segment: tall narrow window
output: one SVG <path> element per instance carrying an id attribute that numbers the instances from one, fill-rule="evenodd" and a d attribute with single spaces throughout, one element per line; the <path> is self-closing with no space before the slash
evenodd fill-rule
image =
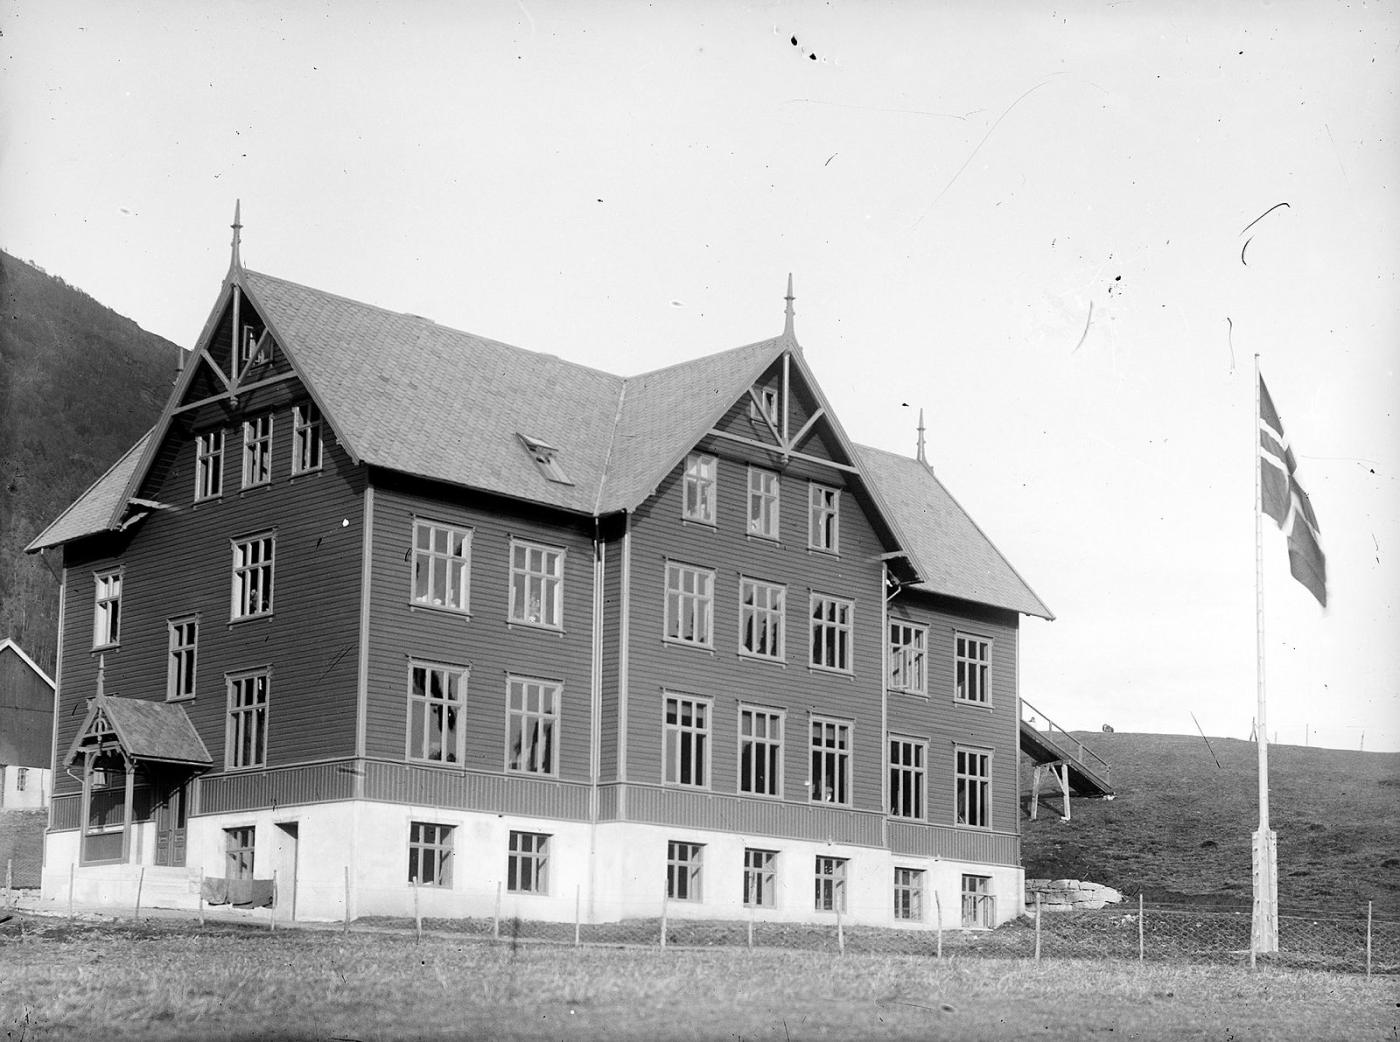
<path id="1" fill-rule="evenodd" d="M 744 577 L 740 583 L 740 653 L 763 658 L 782 660 L 785 654 L 784 640 L 785 590 L 783 586 Z"/>
<path id="2" fill-rule="evenodd" d="M 243 453 L 242 488 L 248 488 L 270 483 L 272 475 L 272 442 L 273 418 L 270 414 L 243 421 Z"/>
<path id="3" fill-rule="evenodd" d="M 815 910 L 820 911 L 846 911 L 846 879 L 847 859 L 824 856 L 817 856 L 815 860 Z"/>
<path id="4" fill-rule="evenodd" d="M 955 804 L 958 824 L 981 827 L 990 827 L 991 822 L 990 793 L 990 753 L 977 750 L 958 747 L 955 751 Z"/>
<path id="5" fill-rule="evenodd" d="M 250 880 L 254 878 L 255 830 L 254 825 L 225 829 L 226 868 L 225 875 L 227 879 Z"/>
<path id="6" fill-rule="evenodd" d="M 715 457 L 699 453 L 692 453 L 687 456 L 684 473 L 683 504 L 683 519 L 710 525 L 716 524 L 716 501 L 717 461 Z"/>
<path id="7" fill-rule="evenodd" d="M 739 716 L 739 789 L 741 793 L 768 796 L 781 796 L 782 766 L 783 717 L 778 711 L 741 706 Z"/>
<path id="8" fill-rule="evenodd" d="M 293 411 L 293 449 L 292 474 L 296 475 L 321 469 L 323 460 L 322 418 L 318 408 L 312 403 L 307 402 L 295 407 Z"/>
<path id="9" fill-rule="evenodd" d="M 221 496 L 222 490 L 224 439 L 224 431 L 220 429 L 196 436 L 195 471 L 195 501 Z"/>
<path id="10" fill-rule="evenodd" d="M 519 772 L 552 775 L 556 773 L 555 751 L 560 685 L 552 682 L 513 677 L 509 681 L 507 770 Z"/>
<path id="11" fill-rule="evenodd" d="M 926 694 L 926 657 L 927 629 L 923 626 L 896 621 L 890 623 L 890 686 L 891 690 L 920 695 Z"/>
<path id="12" fill-rule="evenodd" d="M 464 752 L 465 732 L 461 721 L 466 695 L 467 671 L 459 667 L 424 664 L 414 664 L 410 667 L 408 717 L 408 758 L 416 760 L 444 763 L 461 763 Z"/>
<path id="13" fill-rule="evenodd" d="M 814 717 L 811 722 L 811 801 L 846 805 L 851 802 L 850 788 L 851 766 L 851 724 Z"/>
<path id="14" fill-rule="evenodd" d="M 702 900 L 701 875 L 703 844 L 668 841 L 667 881 L 667 896 L 673 900 L 698 902 Z"/>
<path id="15" fill-rule="evenodd" d="M 754 388 L 754 395 L 749 404 L 749 414 L 752 419 L 765 419 L 775 427 L 779 424 L 779 394 L 777 388 L 767 387 Z"/>
<path id="16" fill-rule="evenodd" d="M 231 619 L 238 619 L 272 613 L 273 603 L 273 576 L 275 545 L 275 535 L 266 534 L 235 541 L 233 545 L 233 574 Z"/>
<path id="17" fill-rule="evenodd" d="M 851 673 L 852 624 L 854 605 L 852 601 L 817 594 L 813 594 L 811 600 L 811 653 L 810 664 L 815 667 Z"/>
<path id="18" fill-rule="evenodd" d="M 511 831 L 509 837 L 507 889 L 513 893 L 544 894 L 548 893 L 548 855 L 549 835 L 518 831 Z"/>
<path id="19" fill-rule="evenodd" d="M 955 637 L 956 699 L 985 705 L 989 700 L 989 680 L 991 641 L 982 638 L 959 633 Z"/>
<path id="20" fill-rule="evenodd" d="M 744 864 L 744 895 L 743 904 L 747 907 L 774 907 L 776 903 L 776 866 L 777 852 L 769 850 L 746 848 Z"/>
<path id="21" fill-rule="evenodd" d="M 127 826 L 125 796 L 127 765 L 125 759 L 118 751 L 89 752 L 85 756 L 85 784 L 81 858 L 83 863 L 122 861 L 126 851 Z"/>
<path id="22" fill-rule="evenodd" d="M 663 776 L 666 783 L 692 787 L 706 787 L 708 783 L 710 708 L 708 701 L 684 696 L 668 695 L 665 700 Z"/>
<path id="23" fill-rule="evenodd" d="M 226 734 L 226 767 L 230 769 L 242 769 L 266 766 L 269 687 L 269 672 L 265 669 L 251 673 L 231 675 L 228 679 L 228 716 Z"/>
<path id="24" fill-rule="evenodd" d="M 996 921 L 995 898 L 991 890 L 991 877 L 978 875 L 964 874 L 962 878 L 961 911 L 961 925 L 965 928 L 994 928 Z"/>
<path id="25" fill-rule="evenodd" d="M 452 884 L 452 872 L 454 827 L 449 825 L 416 821 L 410 823 L 410 834 L 408 852 L 408 882 L 415 885 L 450 888 Z"/>
<path id="26" fill-rule="evenodd" d="M 809 485 L 809 548 L 832 553 L 839 553 L 839 490 L 814 483 Z"/>
<path id="27" fill-rule="evenodd" d="M 889 741 L 889 780 L 890 816 L 923 820 L 925 813 L 925 742 L 911 738 L 891 737 Z"/>
<path id="28" fill-rule="evenodd" d="M 198 620 L 194 618 L 171 619 L 168 623 L 168 643 L 167 700 L 193 698 L 195 694 L 196 663 L 198 630 Z"/>
<path id="29" fill-rule="evenodd" d="M 95 574 L 95 599 L 93 644 L 94 648 L 116 645 L 120 639 L 122 573 L 119 569 Z"/>
<path id="30" fill-rule="evenodd" d="M 472 529 L 416 519 L 413 528 L 413 600 L 415 604 L 464 612 L 469 611 L 469 588 Z"/>
<path id="31" fill-rule="evenodd" d="M 510 621 L 558 629 L 562 627 L 562 608 L 563 550 L 519 541 L 511 541 L 511 576 L 509 616 Z"/>
<path id="32" fill-rule="evenodd" d="M 924 870 L 895 866 L 894 871 L 893 898 L 894 905 L 893 913 L 895 920 L 917 921 L 922 919 Z"/>
<path id="33" fill-rule="evenodd" d="M 748 470 L 748 533 L 766 538 L 777 539 L 780 533 L 779 514 L 779 476 L 774 472 L 750 466 Z"/>
<path id="34" fill-rule="evenodd" d="M 664 622 L 664 636 L 667 641 L 706 647 L 712 647 L 713 594 L 715 573 L 710 570 L 669 561 L 666 566 L 666 582 Z"/>

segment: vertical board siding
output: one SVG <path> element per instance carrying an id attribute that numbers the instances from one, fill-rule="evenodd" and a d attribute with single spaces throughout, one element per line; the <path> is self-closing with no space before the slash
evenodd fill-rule
<path id="1" fill-rule="evenodd" d="M 354 794 L 354 779 L 357 768 L 353 759 L 273 770 L 211 776 L 203 778 L 199 784 L 198 814 L 212 814 L 299 804 L 306 804 L 351 799 Z"/>
<path id="2" fill-rule="evenodd" d="M 881 847 L 883 815 L 815 805 L 800 805 L 784 801 L 746 798 L 655 786 L 627 785 L 627 820 L 753 835 Z"/>
<path id="3" fill-rule="evenodd" d="M 51 749 L 53 702 L 53 688 L 27 664 L 11 646 L 0 652 L 0 764 L 47 768 Z"/>
<path id="4" fill-rule="evenodd" d="M 365 765 L 365 796 L 369 799 L 423 806 L 502 813 L 580 821 L 588 819 L 590 787 L 581 784 L 529 777 L 454 771 L 448 769 L 369 760 Z"/>
<path id="5" fill-rule="evenodd" d="M 893 853 L 1016 867 L 1020 864 L 1020 836 L 1013 832 L 992 832 L 891 821 L 889 827 L 889 846 Z"/>

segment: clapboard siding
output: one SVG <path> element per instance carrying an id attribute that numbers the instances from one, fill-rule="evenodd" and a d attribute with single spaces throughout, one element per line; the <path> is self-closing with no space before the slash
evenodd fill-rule
<path id="1" fill-rule="evenodd" d="M 560 779 L 589 780 L 590 682 L 593 571 L 591 521 L 522 507 L 501 499 L 375 471 L 366 751 L 370 757 L 403 761 L 407 753 L 407 708 L 410 660 L 467 667 L 469 672 L 466 702 L 466 750 L 462 770 L 499 773 L 505 771 L 509 674 L 545 679 L 563 683 L 556 752 Z M 468 615 L 412 604 L 412 535 L 415 516 L 472 529 Z M 561 632 L 508 623 L 510 542 L 513 537 L 565 549 Z"/>
<path id="2" fill-rule="evenodd" d="M 184 706 L 221 771 L 225 754 L 226 673 L 271 665 L 268 719 L 268 766 L 353 755 L 363 477 L 327 429 L 323 469 L 291 477 L 292 421 L 290 404 L 274 412 L 273 482 L 266 486 L 240 491 L 241 413 L 225 422 L 224 494 L 218 499 L 194 503 L 194 439 L 177 428 L 159 454 L 167 463 L 141 493 L 169 507 L 152 513 L 123 533 L 87 538 L 64 548 L 68 575 L 58 750 L 64 756 L 82 719 L 84 700 L 96 693 L 99 652 L 93 649 L 94 572 L 120 566 L 123 570 L 120 645 L 101 651 L 106 694 L 157 700 L 166 698 L 169 618 L 194 615 L 199 619 L 196 698 Z M 231 623 L 232 540 L 267 531 L 276 532 L 272 615 Z M 62 792 L 77 787 L 61 769 L 55 774 Z"/>

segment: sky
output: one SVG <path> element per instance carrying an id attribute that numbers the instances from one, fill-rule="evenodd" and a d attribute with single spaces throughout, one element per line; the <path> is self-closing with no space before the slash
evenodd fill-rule
<path id="1" fill-rule="evenodd" d="M 1020 695 L 1062 726 L 1249 738 L 1257 710 L 1254 357 L 1258 356 L 1318 516 L 1330 583 L 1325 611 L 1289 574 L 1282 534 L 1267 519 L 1263 533 L 1263 623 L 1268 732 L 1284 743 L 1400 751 L 1400 191 L 1400 6 L 1351 2 L 759 3 L 329 3 L 9 1 L 0 14 L 0 245 L 186 348 L 197 338 L 227 268 L 233 203 L 242 199 L 242 258 L 248 267 L 626 376 L 778 334 L 787 275 L 795 277 L 797 338 L 851 439 L 913 456 L 922 408 L 933 469 L 1057 616 L 1023 621 Z"/>

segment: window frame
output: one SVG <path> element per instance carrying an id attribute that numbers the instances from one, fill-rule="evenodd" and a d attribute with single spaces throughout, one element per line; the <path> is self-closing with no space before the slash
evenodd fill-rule
<path id="1" fill-rule="evenodd" d="M 465 762 L 466 724 L 470 676 L 470 668 L 462 665 L 414 658 L 408 660 L 405 726 L 405 759 L 413 763 L 463 767 Z M 432 680 L 435 673 L 443 676 L 438 688 L 444 693 L 442 697 L 432 696 Z M 415 673 L 423 671 L 422 695 L 416 694 Z M 439 709 L 441 724 L 435 730 L 432 725 L 435 709 Z M 434 733 L 439 736 L 438 757 L 432 755 Z M 448 730 L 452 731 L 452 749 L 447 748 Z M 457 693 L 455 701 L 450 697 L 454 679 Z M 456 711 L 449 726 L 448 713 Z M 422 707 L 421 714 L 414 709 L 420 703 Z M 419 732 L 415 736 L 415 722 Z"/>
<path id="2" fill-rule="evenodd" d="M 705 844 L 681 840 L 668 840 L 667 855 L 667 900 L 691 903 L 703 903 L 703 859 Z"/>
<path id="3" fill-rule="evenodd" d="M 924 918 L 924 898 L 926 870 L 909 866 L 895 865 L 893 869 L 893 919 L 902 922 L 922 922 Z"/>
<path id="4" fill-rule="evenodd" d="M 992 876 L 969 873 L 962 873 L 960 912 L 961 927 L 965 929 L 993 929 L 996 923 L 996 896 L 992 888 Z M 969 880 L 975 882 L 969 887 Z"/>
<path id="5" fill-rule="evenodd" d="M 124 567 L 119 567 L 94 571 L 93 651 L 120 646 L 120 636 L 124 579 Z"/>
<path id="6" fill-rule="evenodd" d="M 777 387 L 767 386 L 755 386 L 749 400 L 749 418 L 756 420 L 765 420 L 775 428 L 779 426 L 781 416 L 780 405 L 780 394 Z"/>
<path id="7" fill-rule="evenodd" d="M 507 620 L 509 624 L 562 632 L 565 567 L 567 548 L 511 537 L 509 545 L 509 587 Z M 538 620 L 530 618 L 517 593 L 519 587 L 528 603 L 532 586 L 535 582 L 539 582 L 541 611 Z M 553 561 L 552 571 L 532 569 L 530 565 L 531 553 L 540 553 L 544 562 Z M 546 618 L 544 593 L 552 588 L 552 618 Z M 524 565 L 517 564 L 517 551 L 524 551 Z"/>
<path id="8" fill-rule="evenodd" d="M 275 612 L 273 597 L 275 586 L 276 530 L 269 530 L 230 540 L 233 557 L 230 615 L 230 622 L 269 616 Z M 265 544 L 266 555 L 264 559 L 248 563 L 240 563 L 240 552 L 250 550 L 255 544 Z M 242 611 L 264 586 L 267 593 L 259 602 L 267 606 L 255 611 Z M 254 575 L 263 574 L 263 583 L 240 584 L 240 578 Z"/>
<path id="9" fill-rule="evenodd" d="M 696 790 L 707 790 L 711 788 L 711 768 L 713 725 L 713 699 L 665 689 L 662 701 L 662 783 L 667 786 Z M 703 726 L 682 724 L 681 705 L 690 705 L 692 722 L 698 714 L 703 716 Z M 692 779 L 696 776 L 698 764 L 699 782 L 682 780 L 682 767 L 688 762 Z M 669 721 L 673 701 L 677 706 L 676 723 Z M 689 748 L 688 761 L 682 752 L 688 744 Z M 695 746 L 700 745 L 698 756 Z"/>
<path id="10" fill-rule="evenodd" d="M 714 609 L 716 578 L 715 570 L 667 558 L 665 565 L 664 580 L 663 643 L 712 650 L 714 646 L 715 613 Z M 697 611 L 704 630 L 701 640 L 684 637 L 687 620 L 692 628 L 696 627 Z M 696 583 L 697 589 L 686 589 L 686 579 Z"/>
<path id="11" fill-rule="evenodd" d="M 737 739 L 737 768 L 736 791 L 743 796 L 783 799 L 784 755 L 786 712 L 780 709 L 741 703 L 738 707 Z M 746 761 L 746 746 L 763 751 L 770 791 L 763 791 L 752 785 L 753 772 L 750 767 L 750 787 L 746 787 L 745 778 L 746 766 L 757 762 L 757 754 Z M 765 735 L 745 734 L 746 718 L 767 718 L 769 728 L 776 726 L 776 738 L 771 729 Z"/>
<path id="12" fill-rule="evenodd" d="M 293 443 L 291 466 L 291 475 L 294 477 L 323 470 L 324 463 L 323 416 L 315 402 L 307 401 L 293 407 L 292 419 Z M 315 462 L 307 462 L 313 458 Z"/>
<path id="13" fill-rule="evenodd" d="M 809 600 L 809 669 L 846 675 L 854 675 L 854 629 L 855 600 L 812 591 Z M 832 665 L 825 662 L 828 651 L 838 660 L 844 659 L 844 665 Z M 838 616 L 844 609 L 844 618 L 827 618 L 832 608 Z"/>
<path id="14" fill-rule="evenodd" d="M 436 889 L 453 889 L 453 881 L 455 858 L 455 825 L 438 822 L 410 820 L 407 850 L 407 880 L 409 885 L 415 887 L 430 887 Z M 430 865 L 432 870 L 424 871 Z"/>
<path id="15" fill-rule="evenodd" d="M 826 855 L 816 855 L 814 867 L 815 892 L 814 897 L 814 910 L 818 912 L 830 912 L 847 913 L 848 868 L 850 859 Z"/>
<path id="16" fill-rule="evenodd" d="M 889 784 L 889 817 L 904 820 L 925 821 L 928 809 L 927 788 L 928 741 L 924 739 L 898 734 L 889 734 L 887 745 Z M 910 763 L 906 757 L 911 753 L 915 762 Z M 914 805 L 911 809 L 907 803 L 912 798 Z M 907 789 L 904 783 L 906 777 L 910 783 Z"/>
<path id="17" fill-rule="evenodd" d="M 195 465 L 194 470 L 195 484 L 194 503 L 218 499 L 222 497 L 225 441 L 225 429 L 217 428 L 195 435 Z"/>
<path id="18" fill-rule="evenodd" d="M 992 708 L 991 694 L 993 638 L 958 630 L 954 630 L 954 701 L 961 704 Z M 972 695 L 964 694 L 966 680 L 970 673 L 976 682 L 966 686 L 976 689 Z M 980 648 L 984 653 L 981 657 L 967 652 L 964 646 Z"/>
<path id="19" fill-rule="evenodd" d="M 472 548 L 475 528 L 415 515 L 412 520 L 409 604 L 413 607 L 470 616 Z M 434 603 L 432 598 L 435 591 L 438 565 L 444 569 L 444 603 Z M 420 568 L 423 564 L 428 568 L 425 592 L 419 596 Z M 455 591 L 460 604 L 450 603 L 455 584 L 451 581 L 454 569 L 457 573 Z M 437 550 L 437 539 L 440 534 L 446 538 L 446 549 Z M 420 533 L 426 533 L 427 547 L 420 546 Z M 453 553 L 455 542 L 460 537 L 460 553 Z"/>
<path id="20" fill-rule="evenodd" d="M 954 744 L 954 821 L 958 827 L 988 830 L 992 829 L 992 767 L 993 751 L 990 749 Z M 976 765 L 986 768 L 983 773 L 975 773 L 966 767 L 974 764 L 970 757 L 980 758 Z M 976 808 L 980 819 L 976 821 L 969 820 L 969 811 Z"/>
<path id="21" fill-rule="evenodd" d="M 242 420 L 243 448 L 241 474 L 241 490 L 271 485 L 273 478 L 273 448 L 274 414 L 269 412 Z"/>
<path id="22" fill-rule="evenodd" d="M 925 624 L 899 619 L 889 619 L 889 648 L 890 670 L 887 680 L 888 689 L 895 692 L 925 697 L 928 693 L 928 661 L 929 627 Z M 916 682 L 912 683 L 900 679 L 907 676 L 912 668 L 917 670 Z M 915 639 L 896 641 L 895 630 L 904 630 L 904 636 Z M 916 665 L 910 668 L 907 663 L 912 656 L 916 661 Z M 909 649 L 916 644 L 914 651 Z"/>
<path id="23" fill-rule="evenodd" d="M 197 695 L 197 674 L 198 642 L 200 618 L 197 614 L 167 618 L 168 645 L 166 701 L 192 701 Z"/>
<path id="24" fill-rule="evenodd" d="M 683 468 L 682 493 L 682 520 L 711 527 L 717 527 L 718 462 L 718 458 L 710 454 L 701 452 L 692 452 L 687 455 Z"/>
<path id="25" fill-rule="evenodd" d="M 505 740 L 505 768 L 508 773 L 557 778 L 559 774 L 559 746 L 563 683 L 556 680 L 513 674 L 507 674 L 507 714 Z M 521 755 L 513 755 L 514 739 L 517 719 L 520 723 L 521 753 L 526 752 L 523 743 L 527 720 L 543 725 L 548 763 L 544 770 L 518 765 Z M 528 688 L 539 688 L 539 710 L 529 709 Z M 536 739 L 529 744 L 529 760 L 535 760 Z M 523 699 L 520 709 L 516 704 L 517 686 L 521 691 Z M 546 695 L 550 702 L 550 709 L 544 709 Z M 537 725 L 536 735 L 541 733 Z"/>
<path id="26" fill-rule="evenodd" d="M 226 693 L 225 770 L 230 772 L 262 769 L 268 766 L 271 666 L 263 666 L 258 668 L 225 673 Z M 248 681 L 261 681 L 261 698 L 242 702 L 237 701 L 239 691 Z M 253 737 L 252 759 L 244 762 L 244 751 L 247 745 L 246 735 L 251 732 Z"/>
<path id="27" fill-rule="evenodd" d="M 809 775 L 812 783 L 808 802 L 848 807 L 853 806 L 853 760 L 854 742 L 852 721 L 812 714 L 809 718 Z M 832 790 L 833 797 L 844 795 L 844 799 L 825 799 L 819 794 L 825 791 L 827 772 L 824 765 L 829 761 L 836 765 L 836 783 Z M 822 729 L 820 745 L 818 729 Z"/>
<path id="28" fill-rule="evenodd" d="M 738 652 L 742 657 L 781 663 L 786 661 L 786 614 L 787 586 L 741 574 L 739 585 L 739 627 Z M 772 634 L 776 630 L 776 648 L 770 651 L 757 650 L 759 632 L 767 635 L 770 648 L 774 641 Z M 759 592 L 766 593 L 768 603 L 763 605 L 759 603 Z M 776 608 L 772 606 L 773 596 L 776 592 L 778 604 Z M 753 593 L 752 604 L 747 597 L 751 589 Z M 755 646 L 750 646 L 751 635 Z"/>
<path id="29" fill-rule="evenodd" d="M 777 904 L 776 871 L 779 852 L 771 849 L 746 847 L 744 851 L 744 877 L 743 908 L 775 908 Z"/>
<path id="30" fill-rule="evenodd" d="M 508 851 L 506 889 L 508 893 L 542 896 L 549 896 L 549 870 L 551 834 L 519 830 L 510 830 L 508 840 Z"/>
<path id="31" fill-rule="evenodd" d="M 781 481 L 779 472 L 749 464 L 747 469 L 746 500 L 746 534 L 751 537 L 779 541 L 781 534 Z M 771 481 L 771 491 L 766 485 Z M 757 479 L 758 487 L 754 487 Z"/>
<path id="32" fill-rule="evenodd" d="M 808 550 L 833 555 L 840 555 L 840 510 L 841 488 L 812 481 L 808 482 Z M 826 506 L 818 501 L 826 495 L 830 495 L 830 505 Z"/>

